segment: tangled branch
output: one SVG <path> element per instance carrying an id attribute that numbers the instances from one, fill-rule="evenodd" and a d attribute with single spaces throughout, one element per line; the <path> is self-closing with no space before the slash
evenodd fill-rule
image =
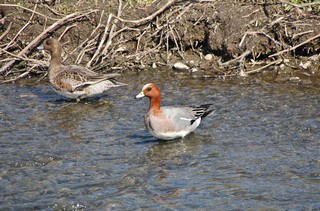
<path id="1" fill-rule="evenodd" d="M 1 67 L 0 72 L 1 73 L 5 71 L 11 67 L 17 60 L 19 60 L 28 54 L 46 38 L 47 38 L 50 33 L 65 25 L 65 24 L 76 20 L 85 17 L 91 13 L 96 12 L 95 10 L 83 14 L 79 12 L 73 13 L 59 20 L 53 24 L 45 30 L 33 40 L 13 58 L 7 63 L 3 66 Z M 1 52 L 5 52 L 4 49 L 0 49 Z"/>
<path id="2" fill-rule="evenodd" d="M 105 7 L 106 0 L 101 0 L 100 10 L 94 9 L 85 12 L 79 11 L 64 16 L 52 7 L 38 3 L 29 8 L 20 5 L 10 4 L 0 4 L 1 7 L 26 11 L 28 16 L 24 15 L 26 20 L 19 28 L 15 22 L 9 22 L 0 37 L 1 42 L 5 39 L 7 43 L 2 42 L 0 46 L 0 54 L 3 58 L 1 61 L 0 74 L 4 76 L 3 82 L 18 80 L 37 70 L 37 67 L 47 66 L 38 53 L 32 54 L 34 49 L 46 38 L 53 35 L 62 41 L 63 45 L 68 43 L 68 47 L 63 49 L 67 52 L 63 56 L 63 62 L 73 59 L 73 63 L 85 65 L 95 70 L 104 70 L 106 66 L 111 71 L 127 68 L 140 68 L 153 59 L 157 61 L 152 64 L 170 65 L 174 59 L 183 61 L 189 59 L 186 55 L 188 50 L 196 54 L 201 61 L 204 57 L 203 52 L 208 51 L 212 54 L 228 55 L 228 60 L 213 62 L 208 66 L 203 68 L 219 75 L 228 76 L 253 74 L 262 71 L 272 65 L 279 65 L 281 61 L 273 58 L 298 49 L 300 47 L 317 40 L 320 36 L 316 29 L 299 30 L 292 34 L 287 33 L 288 28 L 299 28 L 299 19 L 292 21 L 289 16 L 277 14 L 260 26 L 256 25 L 262 19 L 254 19 L 263 12 L 261 8 L 254 8 L 246 14 L 240 17 L 244 19 L 248 18 L 253 19 L 237 34 L 240 38 L 230 41 L 228 35 L 224 32 L 220 35 L 222 42 L 213 50 L 210 45 L 210 41 L 215 40 L 216 31 L 221 30 L 221 26 L 226 25 L 213 12 L 202 14 L 196 14 L 191 26 L 195 31 L 189 30 L 190 24 L 188 17 L 198 5 L 207 4 L 215 7 L 218 1 L 210 0 L 203 0 L 181 1 L 176 0 L 160 1 L 154 1 L 156 6 L 145 12 L 142 17 L 131 20 L 126 16 L 128 12 L 128 3 L 124 4 L 123 0 L 118 0 L 115 11 L 111 12 Z M 265 46 L 270 47 L 263 57 L 273 59 L 268 63 L 260 68 L 248 70 L 247 65 L 248 60 L 252 60 L 254 64 L 258 64 L 254 61 L 262 54 L 256 50 Z M 34 38 L 23 36 L 39 19 L 45 29 Z M 316 4 L 289 4 L 285 1 L 281 1 L 282 4 L 287 4 L 298 8 L 315 5 Z M 235 54 L 228 52 L 228 41 L 235 45 L 230 48 L 238 50 Z M 14 66 L 19 63 L 23 65 L 24 71 L 15 71 Z M 201 33 L 205 33 L 203 40 L 197 38 L 192 40 L 193 36 L 197 36 Z M 0 26 L 5 21 L 10 20 L 6 17 L 1 17 Z M 199 33 L 197 26 L 208 27 Z M 284 31 L 286 37 L 280 34 L 280 30 Z M 252 39 L 259 37 L 259 43 Z M 11 74 L 15 77 L 7 79 Z M 85 31 L 82 23 L 86 24 Z M 72 38 L 78 38 L 78 42 Z"/>

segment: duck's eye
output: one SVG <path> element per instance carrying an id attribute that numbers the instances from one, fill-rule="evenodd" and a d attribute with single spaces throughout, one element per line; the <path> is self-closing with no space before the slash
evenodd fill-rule
<path id="1" fill-rule="evenodd" d="M 152 87 L 148 87 L 147 90 L 148 92 L 152 90 Z"/>

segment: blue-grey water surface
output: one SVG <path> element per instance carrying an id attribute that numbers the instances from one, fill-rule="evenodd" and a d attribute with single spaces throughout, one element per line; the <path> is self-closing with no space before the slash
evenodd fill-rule
<path id="1" fill-rule="evenodd" d="M 292 83 L 280 84 L 239 79 L 222 81 L 209 79 L 205 80 L 193 78 L 187 74 L 150 70 L 137 73 L 125 73 L 120 80 L 129 84 L 127 87 L 113 89 L 98 98 L 77 102 L 65 99 L 54 92 L 48 83 L 26 84 L 22 85 L 0 84 L 0 210 L 174 210 L 309 210 L 320 210 L 320 90 L 319 86 Z M 140 92 L 143 84 L 153 82 L 159 85 L 163 92 L 162 105 L 189 105 L 213 103 L 214 113 L 206 118 L 196 131 L 183 139 L 163 142 L 157 140 L 147 133 L 144 127 L 143 119 L 148 107 L 148 99 L 134 100 L 134 96 Z"/>

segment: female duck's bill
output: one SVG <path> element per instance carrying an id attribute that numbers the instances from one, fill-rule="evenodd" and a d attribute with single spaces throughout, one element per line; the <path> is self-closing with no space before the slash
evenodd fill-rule
<path id="1" fill-rule="evenodd" d="M 198 106 L 160 106 L 161 100 L 161 92 L 159 87 L 153 83 L 149 83 L 144 86 L 139 94 L 135 97 L 136 99 L 144 97 L 148 97 L 150 101 L 150 105 L 149 110 L 145 116 L 145 124 L 146 128 L 150 134 L 159 139 L 164 140 L 169 140 L 177 138 L 182 138 L 184 137 L 196 129 L 199 125 L 202 119 L 210 114 L 214 110 L 208 110 L 212 104 L 206 104 Z"/>
<path id="2" fill-rule="evenodd" d="M 38 49 L 43 49 L 49 52 L 51 56 L 50 64 L 49 69 L 49 80 L 54 90 L 58 93 L 68 98 L 76 99 L 80 99 L 90 97 L 96 95 L 101 94 L 109 89 L 113 87 L 117 87 L 127 85 L 120 82 L 118 82 L 115 78 L 121 75 L 116 73 L 108 74 L 99 74 L 85 67 L 75 65 L 71 65 L 65 66 L 61 64 L 61 55 L 62 49 L 59 41 L 55 39 L 50 38 L 45 40 L 42 46 L 39 46 Z"/>

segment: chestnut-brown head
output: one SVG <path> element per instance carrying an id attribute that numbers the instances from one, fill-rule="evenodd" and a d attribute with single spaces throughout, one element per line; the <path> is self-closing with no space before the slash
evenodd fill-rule
<path id="1" fill-rule="evenodd" d="M 135 97 L 136 99 L 141 98 L 146 96 L 147 97 L 150 99 L 150 108 L 156 109 L 160 109 L 161 94 L 160 89 L 158 86 L 152 83 L 147 83 L 149 84 L 144 85 L 141 92 Z"/>
<path id="2" fill-rule="evenodd" d="M 154 98 L 160 98 L 161 96 L 160 88 L 156 85 L 152 83 L 151 83 L 144 85 L 145 86 L 141 89 L 143 90 L 134 98 L 141 98 L 147 96 L 145 97 Z"/>

